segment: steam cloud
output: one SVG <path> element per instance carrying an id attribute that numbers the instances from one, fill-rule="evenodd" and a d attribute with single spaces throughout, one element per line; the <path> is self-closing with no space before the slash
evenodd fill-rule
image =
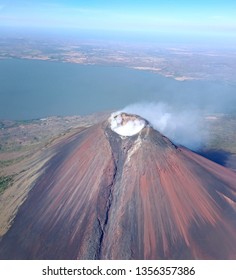
<path id="1" fill-rule="evenodd" d="M 143 128 L 146 124 L 144 120 L 136 118 L 137 119 L 131 119 L 124 123 L 123 122 L 123 118 L 121 113 L 120 112 L 116 112 L 111 115 L 110 120 L 111 125 L 111 129 L 120 135 L 125 136 L 131 136 L 136 134 L 143 129 Z"/>
<path id="2" fill-rule="evenodd" d="M 202 112 L 198 110 L 191 110 L 178 111 L 168 105 L 164 103 L 140 103 L 136 104 L 130 105 L 122 109 L 121 111 L 132 114 L 136 114 L 140 116 L 149 121 L 153 128 L 157 130 L 166 136 L 176 144 L 182 145 L 187 147 L 193 150 L 198 150 L 204 143 L 207 139 L 207 131 L 204 125 L 204 117 Z"/>

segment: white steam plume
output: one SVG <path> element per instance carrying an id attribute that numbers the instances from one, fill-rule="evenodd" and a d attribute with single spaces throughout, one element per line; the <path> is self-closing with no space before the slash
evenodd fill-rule
<path id="1" fill-rule="evenodd" d="M 129 105 L 120 111 L 132 114 L 136 114 L 140 116 L 149 121 L 153 128 L 157 130 L 166 136 L 176 144 L 182 145 L 187 147 L 193 150 L 197 150 L 203 145 L 207 138 L 206 128 L 204 130 L 204 117 L 202 112 L 195 110 L 190 111 L 190 110 L 179 111 L 175 110 L 171 107 L 164 103 L 141 103 L 137 104 Z"/>
<path id="2" fill-rule="evenodd" d="M 142 119 L 137 118 L 133 119 L 130 119 L 124 123 L 123 122 L 122 112 L 117 112 L 112 114 L 111 113 L 110 120 L 109 118 L 111 125 L 111 129 L 121 136 L 131 136 L 136 134 L 143 129 L 146 124 L 146 122 Z"/>

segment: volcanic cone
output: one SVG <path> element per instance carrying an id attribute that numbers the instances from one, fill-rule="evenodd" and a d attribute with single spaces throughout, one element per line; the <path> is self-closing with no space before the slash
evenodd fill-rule
<path id="1" fill-rule="evenodd" d="M 3 237 L 0 244 L 0 258 L 5 259 L 236 259 L 236 174 L 229 170 L 185 148 L 176 146 L 168 139 L 150 126 L 147 121 L 137 116 L 118 113 L 112 115 L 110 119 L 87 129 L 67 139 L 57 148 L 56 153 L 45 165 L 43 174 L 40 175 L 14 219 L 11 227 Z"/>

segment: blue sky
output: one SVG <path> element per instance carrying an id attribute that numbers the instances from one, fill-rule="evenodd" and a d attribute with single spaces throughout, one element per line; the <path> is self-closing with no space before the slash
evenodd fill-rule
<path id="1" fill-rule="evenodd" d="M 0 26 L 35 27 L 82 29 L 117 31 L 152 32 L 158 32 L 196 34 L 209 34 L 236 36 L 236 0 L 200 0 L 196 1 L 184 0 L 118 0 L 96 0 L 40 0 L 0 0 Z"/>

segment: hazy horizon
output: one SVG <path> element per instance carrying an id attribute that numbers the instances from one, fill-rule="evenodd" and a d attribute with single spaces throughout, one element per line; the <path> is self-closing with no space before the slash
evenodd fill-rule
<path id="1" fill-rule="evenodd" d="M 236 1 L 214 1 L 212 0 L 192 2 L 184 0 L 176 1 L 171 0 L 163 1 L 123 1 L 82 1 L 48 0 L 35 1 L 31 2 L 24 0 L 11 0 L 13 1 L 2 0 L 0 3 L 0 29 L 9 31 L 11 29 L 17 34 L 30 34 L 35 36 L 38 34 L 48 34 L 60 36 L 75 36 L 82 35 L 88 38 L 111 40 L 143 41 L 176 44 L 182 43 L 216 46 L 236 46 L 236 20 L 235 16 L 236 6 Z"/>

